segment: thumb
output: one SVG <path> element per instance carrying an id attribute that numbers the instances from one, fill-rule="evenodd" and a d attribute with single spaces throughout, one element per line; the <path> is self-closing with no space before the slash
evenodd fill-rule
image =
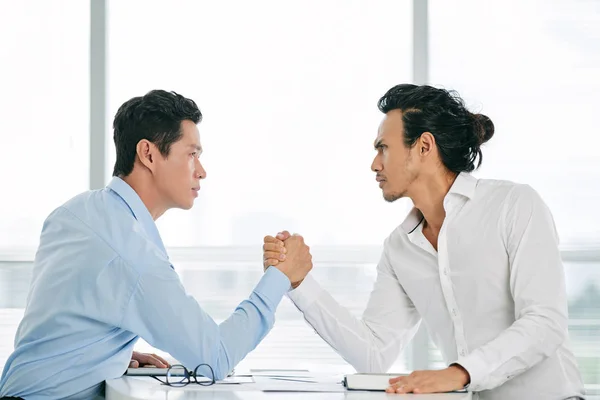
<path id="1" fill-rule="evenodd" d="M 135 360 L 131 360 L 129 364 L 129 368 L 138 368 L 139 366 L 139 362 Z"/>
<path id="2" fill-rule="evenodd" d="M 291 236 L 289 232 L 287 231 L 282 231 L 277 234 L 277 238 L 284 241 L 288 239 Z"/>

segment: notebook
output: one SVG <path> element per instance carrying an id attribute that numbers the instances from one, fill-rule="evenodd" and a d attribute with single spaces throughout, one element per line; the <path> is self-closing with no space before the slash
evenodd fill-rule
<path id="1" fill-rule="evenodd" d="M 129 376 L 166 376 L 167 374 L 168 368 L 145 367 L 138 368 L 128 368 L 125 374 Z"/>
<path id="2" fill-rule="evenodd" d="M 378 391 L 385 391 L 390 386 L 389 381 L 392 378 L 400 376 L 407 376 L 407 374 L 393 373 L 380 374 L 358 373 L 358 374 L 345 375 L 343 382 L 345 387 L 349 390 Z"/>
<path id="3" fill-rule="evenodd" d="M 389 381 L 392 378 L 400 376 L 408 376 L 408 374 L 396 373 L 379 374 L 359 373 L 358 374 L 346 375 L 344 378 L 343 383 L 347 390 L 376 391 L 385 391 L 390 386 Z M 451 393 L 466 393 L 468 390 L 458 390 Z"/>

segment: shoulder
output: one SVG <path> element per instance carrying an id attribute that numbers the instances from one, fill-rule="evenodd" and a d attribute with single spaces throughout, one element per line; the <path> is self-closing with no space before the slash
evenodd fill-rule
<path id="1" fill-rule="evenodd" d="M 109 189 L 103 189 L 94 191 L 88 191 L 76 196 L 54 211 L 47 219 L 47 224 L 51 225 L 54 221 L 60 220 L 59 224 L 52 224 L 60 227 L 65 235 L 73 237 L 87 237 L 86 243 L 89 246 L 110 248 L 125 263 L 137 269 L 142 269 L 152 265 L 170 265 L 165 256 L 160 253 L 149 239 L 143 228 L 134 216 L 126 203 L 117 195 Z"/>
<path id="2" fill-rule="evenodd" d="M 505 180 L 478 179 L 475 200 L 486 202 L 490 206 L 503 206 L 503 213 L 510 213 L 515 211 L 515 207 L 524 209 L 523 211 L 533 207 L 545 204 L 538 192 L 528 184 L 523 184 Z"/>
<path id="3" fill-rule="evenodd" d="M 506 180 L 484 179 L 478 179 L 475 192 L 475 197 L 479 199 L 493 197 L 502 200 L 508 197 L 511 192 L 515 190 L 519 190 L 518 187 L 523 186 L 527 186 L 518 183 Z"/>

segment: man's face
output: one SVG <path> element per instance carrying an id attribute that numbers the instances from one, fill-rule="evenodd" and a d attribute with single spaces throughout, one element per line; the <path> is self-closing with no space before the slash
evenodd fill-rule
<path id="1" fill-rule="evenodd" d="M 402 197 L 406 197 L 408 189 L 418 176 L 418 157 L 414 153 L 417 146 L 410 148 L 405 145 L 404 140 L 404 128 L 402 120 L 402 112 L 399 110 L 392 110 L 387 113 L 380 125 L 377 137 L 374 144 L 377 153 L 370 168 L 376 173 L 376 178 L 383 193 L 385 201 L 392 202 Z"/>
<path id="2" fill-rule="evenodd" d="M 200 162 L 199 158 L 202 151 L 199 133 L 197 126 L 191 120 L 184 120 L 181 124 L 181 128 L 182 136 L 178 141 L 172 144 L 169 153 L 167 157 L 157 157 L 157 164 L 154 172 L 157 189 L 161 197 L 167 208 L 173 208 L 190 209 L 192 206 L 200 188 L 200 180 L 206 178 L 206 172 Z"/>

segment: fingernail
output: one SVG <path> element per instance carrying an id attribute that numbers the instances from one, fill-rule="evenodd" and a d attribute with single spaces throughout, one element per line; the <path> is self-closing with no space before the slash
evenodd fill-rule
<path id="1" fill-rule="evenodd" d="M 280 257 L 281 260 L 283 260 L 287 257 L 286 256 L 285 254 L 281 254 Z"/>

